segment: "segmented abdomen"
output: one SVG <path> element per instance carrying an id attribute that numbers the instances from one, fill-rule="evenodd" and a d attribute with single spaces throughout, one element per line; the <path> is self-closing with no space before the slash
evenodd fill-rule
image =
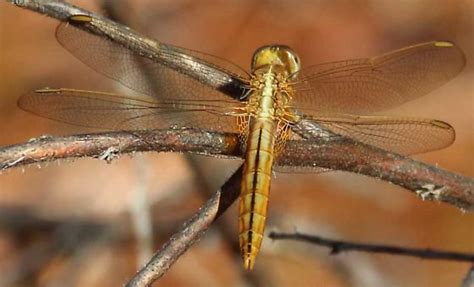
<path id="1" fill-rule="evenodd" d="M 272 120 L 268 119 L 254 119 L 250 127 L 250 132 L 247 141 L 246 156 L 242 178 L 241 187 L 239 213 L 239 238 L 241 253 L 244 263 L 245 268 L 248 270 L 252 269 L 262 241 L 267 213 L 268 200 L 274 153 L 276 127 L 276 123 Z"/>

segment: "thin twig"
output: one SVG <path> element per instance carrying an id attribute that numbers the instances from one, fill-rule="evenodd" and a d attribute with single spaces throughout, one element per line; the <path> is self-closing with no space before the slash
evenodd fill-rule
<path id="1" fill-rule="evenodd" d="M 331 254 L 336 254 L 347 251 L 358 251 L 374 253 L 382 253 L 396 255 L 416 257 L 425 259 L 440 260 L 446 260 L 459 261 L 474 262 L 474 254 L 468 253 L 446 251 L 424 248 L 426 249 L 421 249 L 384 245 L 359 243 L 330 239 L 315 235 L 310 235 L 297 232 L 291 233 L 271 232 L 268 237 L 274 240 L 293 240 L 306 242 L 331 248 Z"/>

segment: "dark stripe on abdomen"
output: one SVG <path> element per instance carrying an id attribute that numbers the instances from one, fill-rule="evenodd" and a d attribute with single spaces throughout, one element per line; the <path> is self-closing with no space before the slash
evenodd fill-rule
<path id="1" fill-rule="evenodd" d="M 246 160 L 244 164 L 244 171 L 242 177 L 240 203 L 240 234 L 239 238 L 242 255 L 246 269 L 252 269 L 254 260 L 259 251 L 263 235 L 268 203 L 268 199 L 270 184 L 271 170 L 273 162 L 273 155 L 276 125 L 271 121 L 263 119 L 253 123 L 253 126 L 247 142 Z"/>

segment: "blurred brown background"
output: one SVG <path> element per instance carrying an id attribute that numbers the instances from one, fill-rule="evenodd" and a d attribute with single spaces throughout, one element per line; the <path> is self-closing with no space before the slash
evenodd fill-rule
<path id="1" fill-rule="evenodd" d="M 18 169 L 0 174 L 0 286 L 119 286 L 137 270 L 139 254 L 149 254 L 146 231 L 138 232 L 134 210 L 151 206 L 153 226 L 153 251 L 160 247 L 201 204 L 209 196 L 202 192 L 205 177 L 209 190 L 216 190 L 240 162 L 199 157 L 193 164 L 199 166 L 203 175 L 197 175 L 196 168 L 181 154 L 148 154 L 137 157 L 124 156 L 109 165 L 100 160 L 84 159 Z M 448 40 L 456 42 L 466 53 L 468 64 L 460 76 L 430 95 L 392 110 L 387 114 L 427 117 L 443 120 L 456 127 L 457 139 L 453 145 L 443 150 L 416 156 L 419 160 L 468 176 L 474 176 L 473 150 L 474 146 L 474 92 L 472 60 L 474 56 L 474 1 L 441 1 L 277 1 L 194 1 L 190 0 L 146 1 L 98 1 L 70 1 L 79 6 L 101 13 L 116 13 L 133 28 L 160 41 L 213 54 L 230 60 L 248 69 L 252 52 L 261 45 L 277 43 L 291 46 L 302 58 L 303 66 L 334 60 L 371 56 L 412 44 L 432 40 Z M 361 176 L 336 172 L 323 174 L 278 174 L 273 182 L 268 230 L 298 231 L 358 242 L 395 244 L 409 247 L 436 248 L 474 252 L 474 217 L 448 205 L 422 201 L 401 188 Z M 255 269 L 250 275 L 243 272 L 240 259 L 233 249 L 237 238 L 237 210 L 234 205 L 223 219 L 178 261 L 156 286 L 325 286 L 459 286 L 468 269 L 468 264 L 359 253 L 346 253 L 329 257 L 327 249 L 302 243 L 265 241 Z M 117 87 L 110 81 L 90 70 L 59 46 L 53 35 L 57 21 L 18 8 L 2 0 L 0 9 L 0 146 L 20 143 L 44 134 L 65 134 L 87 131 L 39 118 L 19 110 L 15 102 L 22 93 L 44 86 L 110 90 Z"/>

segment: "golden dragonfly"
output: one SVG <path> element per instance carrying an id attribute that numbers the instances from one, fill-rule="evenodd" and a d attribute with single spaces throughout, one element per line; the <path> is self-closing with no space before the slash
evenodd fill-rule
<path id="1" fill-rule="evenodd" d="M 22 96 L 18 103 L 22 109 L 47 118 L 76 125 L 117 130 L 157 129 L 171 127 L 189 127 L 222 132 L 239 133 L 245 158 L 241 184 L 239 227 L 239 242 L 245 269 L 252 270 L 262 242 L 268 205 L 271 176 L 275 160 L 295 126 L 304 121 L 310 121 L 322 130 L 347 137 L 384 149 L 404 154 L 411 154 L 440 149 L 451 144 L 455 137 L 454 129 L 447 123 L 437 120 L 415 118 L 366 115 L 394 107 L 428 93 L 450 80 L 461 71 L 465 64 L 463 52 L 455 44 L 445 41 L 435 41 L 414 45 L 371 58 L 338 61 L 301 68 L 300 59 L 294 51 L 284 45 L 272 45 L 259 48 L 253 55 L 250 73 L 227 61 L 214 56 L 173 46 L 149 39 L 127 28 L 120 31 L 106 20 L 85 15 L 74 15 L 56 28 L 57 41 L 76 57 L 91 68 L 133 90 L 137 95 L 129 96 L 85 90 L 44 88 Z M 127 33 L 135 35 L 127 42 L 123 40 Z"/>

